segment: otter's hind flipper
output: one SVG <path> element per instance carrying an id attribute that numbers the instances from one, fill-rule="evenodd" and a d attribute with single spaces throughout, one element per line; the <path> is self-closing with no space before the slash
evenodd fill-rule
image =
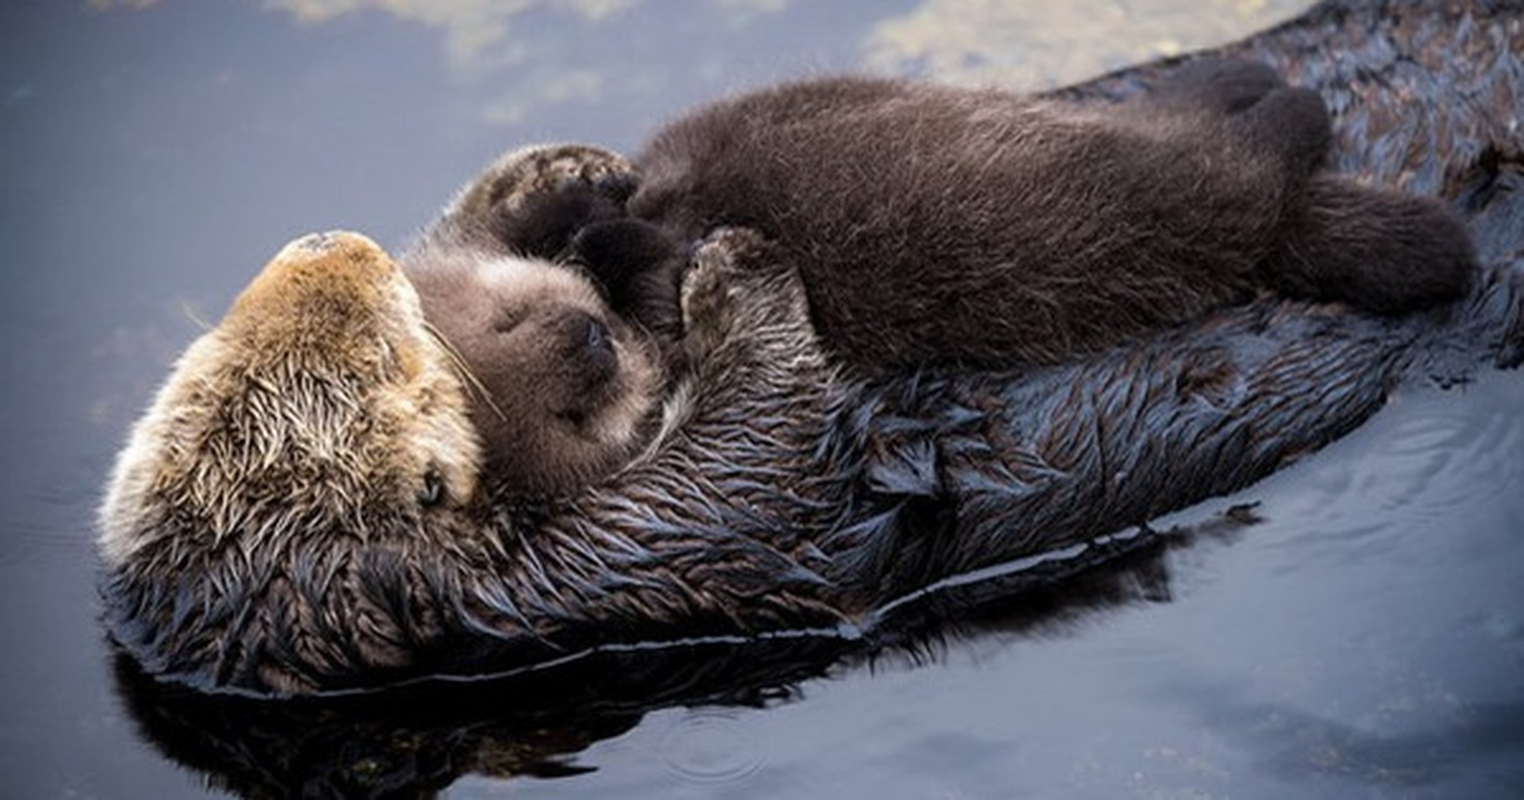
<path id="1" fill-rule="evenodd" d="M 1473 247 L 1463 222 L 1438 201 L 1363 186 L 1332 175 L 1318 175 L 1307 184 L 1305 200 L 1285 225 L 1286 234 L 1276 254 L 1268 262 L 1270 284 L 1289 293 L 1319 300 L 1339 300 L 1359 308 L 1383 314 L 1399 314 L 1457 300 L 1466 294 L 1476 269 Z"/>
<path id="2" fill-rule="evenodd" d="M 1312 90 L 1287 86 L 1277 72 L 1263 63 L 1236 59 L 1206 58 L 1186 64 L 1155 87 L 1147 102 L 1170 111 L 1219 115 L 1226 118 L 1228 130 L 1256 148 L 1275 154 L 1295 172 L 1306 175 L 1324 163 L 1332 141 L 1332 123 L 1327 107 L 1319 95 Z"/>
<path id="3" fill-rule="evenodd" d="M 1238 133 L 1256 146 L 1274 153 L 1295 172 L 1308 175 L 1325 164 L 1333 139 L 1332 120 L 1325 102 L 1318 93 L 1310 89 L 1294 87 L 1283 87 L 1271 91 L 1254 104 L 1230 118 L 1229 124 Z"/>
<path id="4" fill-rule="evenodd" d="M 1148 101 L 1183 108 L 1197 108 L 1219 113 L 1232 114 L 1246 110 L 1272 91 L 1286 85 L 1275 70 L 1261 63 L 1237 59 L 1203 58 L 1182 66 L 1155 87 Z"/>

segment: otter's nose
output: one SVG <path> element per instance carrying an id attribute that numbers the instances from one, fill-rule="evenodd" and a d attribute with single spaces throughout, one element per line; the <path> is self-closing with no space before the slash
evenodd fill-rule
<path id="1" fill-rule="evenodd" d="M 613 348 L 612 334 L 606 324 L 596 319 L 589 319 L 587 325 L 585 339 L 586 346 L 590 353 L 597 354 L 605 352 L 612 354 Z"/>
<path id="2" fill-rule="evenodd" d="M 295 263 L 317 259 L 346 258 L 352 260 L 368 260 L 383 255 L 381 248 L 368 237 L 351 231 L 335 230 L 305 235 L 287 244 L 275 257 L 276 261 Z"/>
<path id="3" fill-rule="evenodd" d="M 605 322 L 593 315 L 579 315 L 566 331 L 565 345 L 567 362 L 586 383 L 588 387 L 599 386 L 616 374 L 619 366 L 619 359 L 615 349 L 614 334 Z"/>
<path id="4" fill-rule="evenodd" d="M 333 310 L 342 308 L 362 311 L 367 317 L 388 308 L 399 296 L 394 287 L 402 280 L 400 268 L 377 244 L 364 235 L 345 231 L 332 231 L 304 236 L 285 245 L 241 294 L 231 313 L 257 318 L 273 315 L 292 318 L 309 312 L 318 318 L 336 316 Z"/>

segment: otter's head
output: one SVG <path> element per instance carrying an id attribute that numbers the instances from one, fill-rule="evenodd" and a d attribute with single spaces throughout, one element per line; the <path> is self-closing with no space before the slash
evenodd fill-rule
<path id="1" fill-rule="evenodd" d="M 577 490 L 629 461 L 649 438 L 663 383 L 657 348 L 649 335 L 611 310 L 595 285 L 579 269 L 542 259 L 429 244 L 409 253 L 405 262 L 408 277 L 418 289 L 425 317 L 457 354 L 470 379 L 469 416 L 482 439 L 484 472 L 494 490 L 516 495 L 555 495 Z"/>
<path id="2" fill-rule="evenodd" d="M 419 587 L 440 585 L 440 576 L 411 574 L 436 568 L 446 554 L 492 547 L 473 518 L 480 469 L 479 440 L 468 418 L 463 383 L 449 353 L 425 323 L 418 296 L 395 263 L 367 238 L 345 232 L 304 237 L 283 249 L 235 302 L 222 321 L 187 349 L 117 460 L 100 517 L 106 612 L 116 638 L 157 671 L 187 673 L 209 683 L 285 689 L 309 688 L 358 667 L 406 668 L 422 640 L 449 614 Z"/>

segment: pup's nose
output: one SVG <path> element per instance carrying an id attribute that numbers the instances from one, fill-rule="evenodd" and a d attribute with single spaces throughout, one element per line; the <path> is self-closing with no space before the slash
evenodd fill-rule
<path id="1" fill-rule="evenodd" d="M 564 341 L 566 364 L 575 366 L 573 371 L 586 383 L 588 390 L 602 385 L 617 374 L 619 366 L 619 357 L 615 347 L 614 334 L 609 325 L 594 315 L 579 315 L 576 319 L 567 321 L 571 324 L 564 329 L 566 337 Z"/>
<path id="2" fill-rule="evenodd" d="M 591 353 L 600 354 L 607 352 L 611 353 L 613 349 L 612 334 L 606 324 L 596 319 L 589 319 L 586 332 L 586 346 Z"/>

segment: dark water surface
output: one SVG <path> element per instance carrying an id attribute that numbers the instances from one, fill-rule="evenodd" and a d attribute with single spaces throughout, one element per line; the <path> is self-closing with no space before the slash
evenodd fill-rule
<path id="1" fill-rule="evenodd" d="M 119 700 L 95 616 L 91 516 L 112 455 L 170 361 L 284 242 L 310 230 L 352 227 L 395 249 L 495 152 L 523 142 L 582 139 L 629 151 L 658 120 L 702 97 L 803 70 L 865 66 L 1042 85 L 1234 35 L 1294 12 L 1296 3 L 1088 2 L 1052 9 L 955 0 L 880 2 L 595 0 L 501 3 L 392 3 L 390 12 L 326 13 L 341 2 L 55 2 L 0 4 L 0 257 L 5 265 L 3 460 L 0 510 L 0 796 L 23 798 L 170 798 L 215 795 L 224 781 L 160 755 Z M 1262 523 L 1169 555 L 1145 584 L 1150 597 L 1037 630 L 1004 625 L 933 648 L 923 657 L 844 666 L 760 707 L 699 706 L 662 709 L 551 748 L 574 775 L 529 777 L 514 741 L 478 746 L 417 794 L 474 797 L 1208 798 L 1524 798 L 1524 375 L 1483 373 L 1477 382 L 1447 391 L 1413 385 L 1357 433 L 1246 492 L 1177 515 L 1193 524 L 1234 503 L 1257 502 Z M 361 754 L 351 770 L 362 779 L 378 762 Z"/>

